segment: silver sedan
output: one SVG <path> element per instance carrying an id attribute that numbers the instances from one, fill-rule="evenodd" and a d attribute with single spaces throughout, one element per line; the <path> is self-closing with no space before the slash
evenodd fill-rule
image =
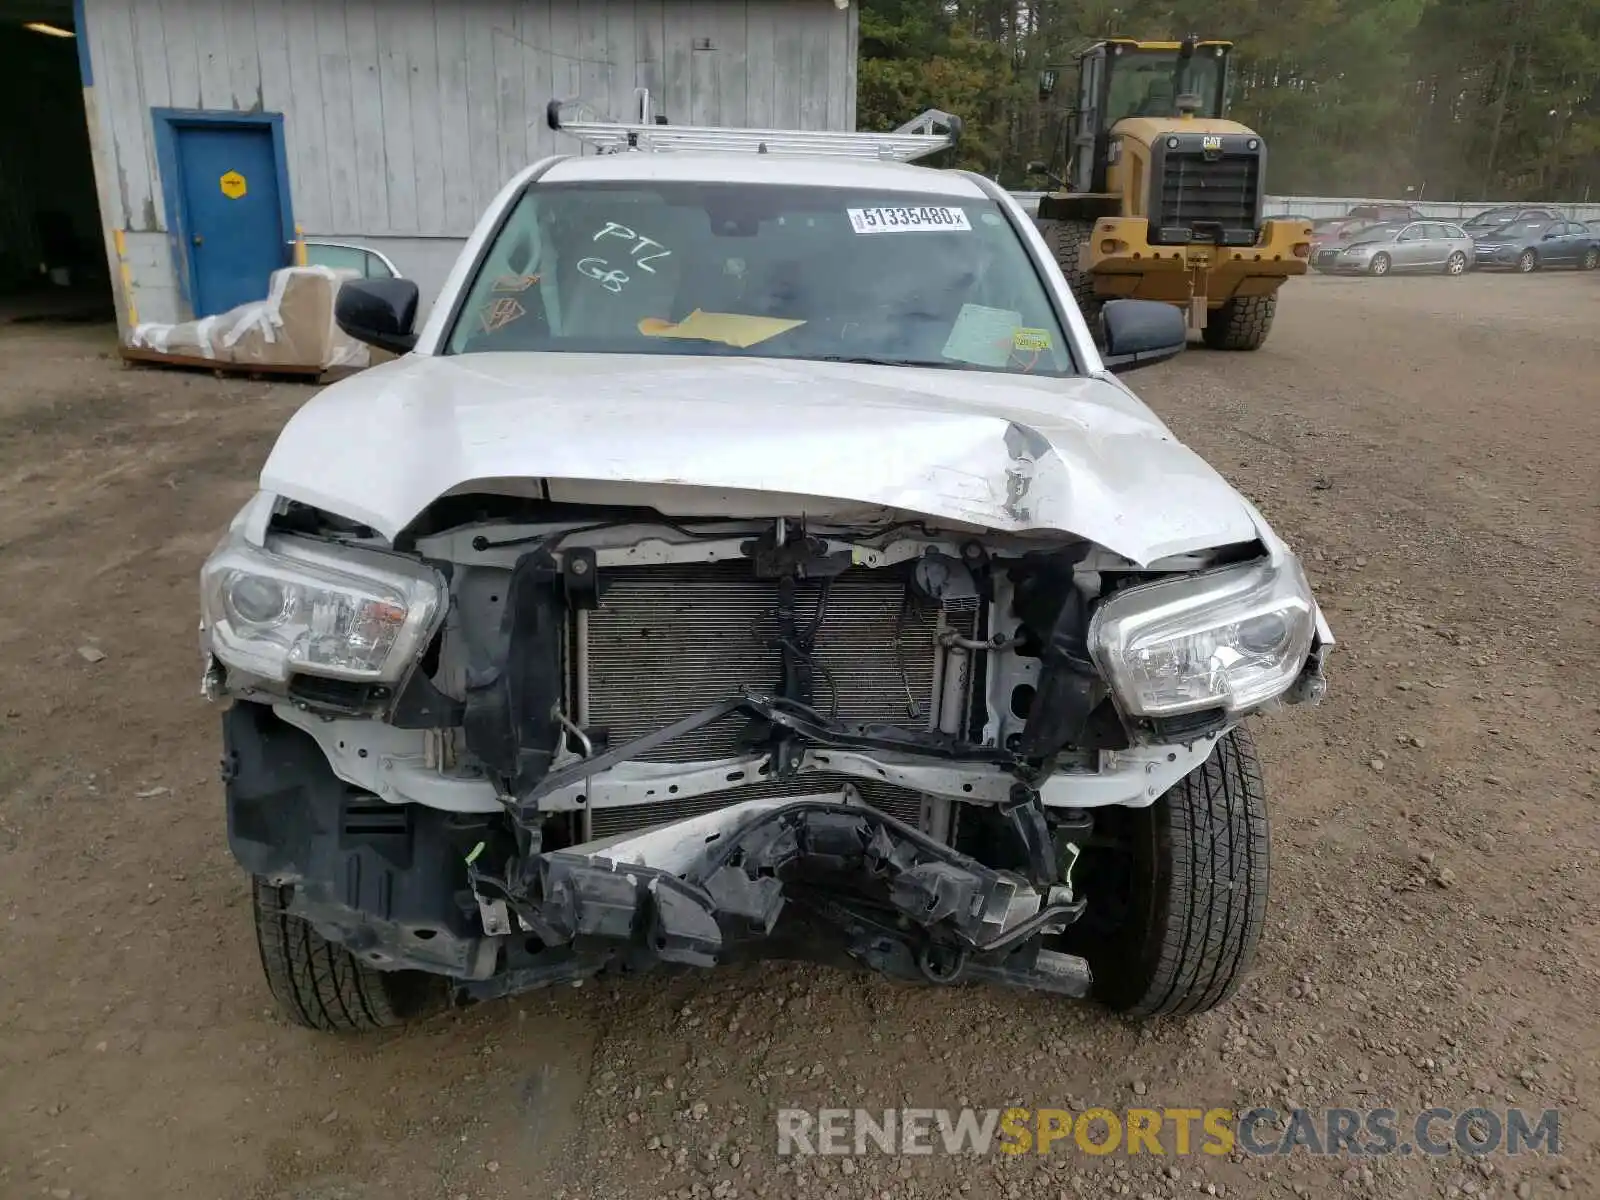
<path id="1" fill-rule="evenodd" d="M 1441 221 L 1421 220 L 1376 224 L 1361 230 L 1344 246 L 1318 248 L 1312 264 L 1319 271 L 1342 274 L 1365 274 L 1380 276 L 1407 271 L 1438 272 L 1458 276 L 1464 274 L 1474 262 L 1475 246 L 1470 236 L 1458 225 Z"/>

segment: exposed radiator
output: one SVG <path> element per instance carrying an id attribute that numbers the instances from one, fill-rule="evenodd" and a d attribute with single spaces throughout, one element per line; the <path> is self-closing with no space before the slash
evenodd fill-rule
<path id="1" fill-rule="evenodd" d="M 611 569 L 603 573 L 601 606 L 587 615 L 588 727 L 606 730 L 611 747 L 636 738 L 750 688 L 774 692 L 781 678 L 776 581 L 756 579 L 748 561 Z M 878 569 L 854 568 L 831 580 L 815 643 L 813 706 L 840 719 L 926 728 L 929 724 L 936 655 L 933 615 L 908 603 L 909 566 Z M 593 811 L 595 837 L 712 810 L 741 799 L 835 789 L 843 780 L 810 774 L 782 784 L 770 782 L 657 806 Z M 741 738 L 749 719 L 737 715 L 642 756 L 650 761 L 699 762 L 749 752 Z M 854 780 L 868 802 L 913 822 L 921 804 L 917 792 Z M 807 632 L 816 618 L 821 580 L 799 582 L 795 598 L 797 626 Z M 974 634 L 976 613 L 948 614 L 949 624 L 966 637 Z"/>

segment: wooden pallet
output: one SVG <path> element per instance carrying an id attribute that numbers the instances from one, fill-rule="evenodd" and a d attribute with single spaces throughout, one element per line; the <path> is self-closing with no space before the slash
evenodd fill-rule
<path id="1" fill-rule="evenodd" d="M 356 373 L 362 368 L 307 366 L 229 362 L 192 355 L 171 354 L 140 347 L 122 346 L 119 351 L 123 360 L 135 366 L 154 366 L 206 371 L 218 377 L 240 377 L 252 380 L 295 382 L 317 384 L 330 383 Z"/>

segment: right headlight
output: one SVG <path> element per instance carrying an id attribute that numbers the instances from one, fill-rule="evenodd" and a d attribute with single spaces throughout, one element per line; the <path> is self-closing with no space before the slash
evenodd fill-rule
<path id="1" fill-rule="evenodd" d="M 1280 560 L 1231 567 L 1135 586 L 1114 594 L 1100 604 L 1089 626 L 1089 651 L 1126 715 L 1157 718 L 1220 707 L 1232 714 L 1253 708 L 1287 690 L 1302 670 L 1315 634 L 1316 605 L 1299 560 L 1288 555 Z"/>
<path id="2" fill-rule="evenodd" d="M 224 664 L 270 680 L 285 681 L 292 672 L 350 680 L 395 683 L 404 675 L 436 627 L 444 592 L 440 577 L 425 565 L 391 555 L 283 538 L 270 538 L 267 549 L 248 543 L 235 529 L 204 565 L 201 579 L 202 619 L 210 649 Z"/>

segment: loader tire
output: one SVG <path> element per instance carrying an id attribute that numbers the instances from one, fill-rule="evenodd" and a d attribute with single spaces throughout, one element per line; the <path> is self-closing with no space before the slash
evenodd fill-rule
<path id="1" fill-rule="evenodd" d="M 1226 302 L 1210 315 L 1202 334 L 1203 343 L 1213 350 L 1256 350 L 1265 342 L 1274 318 L 1277 296 L 1259 296 L 1235 297 Z"/>
<path id="2" fill-rule="evenodd" d="M 1099 342 L 1099 315 L 1103 301 L 1096 295 L 1093 275 L 1079 268 L 1079 249 L 1090 241 L 1094 227 L 1094 221 L 1041 219 L 1037 222 L 1041 233 L 1065 279 L 1091 331 Z"/>
<path id="3" fill-rule="evenodd" d="M 1097 811 L 1094 834 L 1084 852 L 1082 890 L 1089 907 L 1083 919 L 1067 929 L 1063 948 L 1087 958 L 1093 976 L 1092 997 L 1114 1010 L 1136 1017 L 1191 1014 L 1210 1010 L 1230 998 L 1247 972 L 1265 924 L 1269 885 L 1269 826 L 1264 785 L 1253 741 L 1240 726 L 1220 738 L 1207 760 L 1145 809 L 1113 808 Z"/>
<path id="4" fill-rule="evenodd" d="M 446 1006 L 447 986 L 443 978 L 417 971 L 382 971 L 371 968 L 344 947 L 324 939 L 309 923 L 287 911 L 291 889 L 272 885 L 259 876 L 252 877 L 254 918 L 260 960 L 269 988 L 283 1013 L 297 1025 L 318 1031 L 349 1033 L 391 1028 L 431 1015 Z"/>

